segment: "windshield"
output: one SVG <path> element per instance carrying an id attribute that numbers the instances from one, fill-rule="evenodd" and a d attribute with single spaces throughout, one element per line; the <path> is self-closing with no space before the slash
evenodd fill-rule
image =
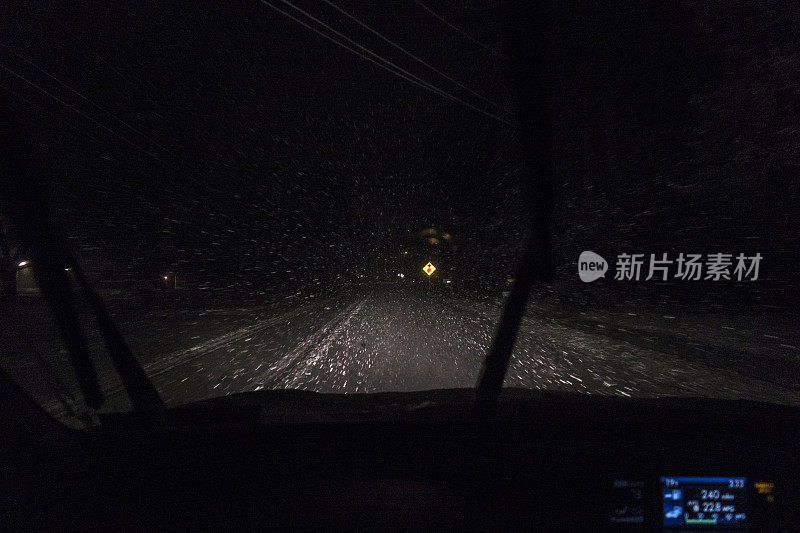
<path id="1" fill-rule="evenodd" d="M 0 10 L 0 105 L 20 123 L 44 176 L 42 189 L 76 262 L 60 264 L 76 294 L 75 307 L 104 397 L 101 413 L 133 408 L 75 268 L 83 272 L 166 406 L 236 393 L 272 389 L 299 389 L 327 393 L 363 393 L 475 387 L 497 333 L 505 302 L 524 273 L 525 256 L 544 258 L 530 288 L 516 335 L 503 386 L 629 397 L 696 396 L 800 404 L 800 340 L 797 327 L 798 189 L 800 50 L 795 18 L 777 8 L 742 2 L 666 2 L 652 9 L 629 5 L 603 10 L 555 10 L 547 21 L 549 38 L 534 56 L 500 2 L 371 2 L 262 0 L 249 2 L 6 3 Z M 0 362 L 4 370 L 50 412 L 63 419 L 87 408 L 63 330 L 42 290 L 28 218 L 14 212 L 12 195 L 2 207 Z"/>

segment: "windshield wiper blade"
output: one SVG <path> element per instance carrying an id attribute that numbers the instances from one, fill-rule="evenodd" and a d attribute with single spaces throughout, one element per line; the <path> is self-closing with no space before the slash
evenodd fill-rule
<path id="1" fill-rule="evenodd" d="M 87 298 L 96 313 L 99 327 L 115 368 L 118 372 L 135 410 L 160 410 L 165 408 L 165 404 L 130 349 L 116 325 L 108 313 L 102 300 L 89 283 L 81 269 L 72 257 L 73 270 L 76 278 L 86 293 Z"/>
<path id="2" fill-rule="evenodd" d="M 504 308 L 493 344 L 486 357 L 476 392 L 475 412 L 479 416 L 492 416 L 496 410 L 496 403 L 501 391 L 512 353 L 513 347 L 531 290 L 535 282 L 549 282 L 553 279 L 552 248 L 549 228 L 554 199 L 552 155 L 552 127 L 550 115 L 551 86 L 547 66 L 550 45 L 549 26 L 546 16 L 531 17 L 531 11 L 517 6 L 521 13 L 515 13 L 515 8 L 508 7 L 507 54 L 511 59 L 511 69 L 516 75 L 515 86 L 518 102 L 518 136 L 526 166 L 521 181 L 521 191 L 530 215 L 524 255 L 517 269 L 514 282 Z"/>
<path id="3" fill-rule="evenodd" d="M 91 286 L 74 257 L 70 255 L 70 260 L 75 277 L 85 292 L 87 299 L 95 312 L 101 333 L 113 363 L 131 400 L 134 410 L 160 410 L 165 409 L 165 405 L 152 383 L 134 356 L 119 330 L 108 313 L 102 299 Z"/>
<path id="4" fill-rule="evenodd" d="M 64 269 L 64 263 L 45 251 L 46 246 L 29 245 L 32 268 L 43 297 L 49 306 L 66 345 L 79 386 L 87 404 L 94 409 L 98 409 L 104 400 L 99 384 L 95 364 L 90 352 L 76 306 L 76 298 Z M 32 228 L 20 234 L 28 234 L 34 239 L 42 232 Z"/>
<path id="5" fill-rule="evenodd" d="M 476 413 L 483 416 L 492 415 L 496 408 L 496 403 L 501 391 L 518 331 L 532 287 L 537 280 L 548 280 L 549 265 L 548 242 L 544 241 L 532 231 L 528 238 L 524 258 L 517 269 L 515 281 L 507 298 L 494 341 L 490 350 L 485 359 L 482 371 L 476 391 Z"/>
<path id="6" fill-rule="evenodd" d="M 104 401 L 96 370 L 76 308 L 75 295 L 64 268 L 71 267 L 97 317 L 100 330 L 114 365 L 136 410 L 161 410 L 165 408 L 164 403 L 122 337 L 99 296 L 91 287 L 70 249 L 67 239 L 59 230 L 53 219 L 48 199 L 40 183 L 44 178 L 44 172 L 36 163 L 21 126 L 7 116 L 0 116 L 0 170 L 2 174 L 2 188 L 5 192 L 3 209 L 7 211 L 17 227 L 26 249 L 30 254 L 33 270 L 43 295 L 52 310 L 69 352 L 79 385 L 88 405 L 97 410 Z"/>

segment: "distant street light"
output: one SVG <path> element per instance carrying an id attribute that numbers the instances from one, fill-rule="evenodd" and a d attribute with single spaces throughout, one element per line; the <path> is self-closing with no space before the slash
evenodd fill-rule
<path id="1" fill-rule="evenodd" d="M 24 261 L 26 260 L 19 262 L 18 266 L 21 267 L 23 267 L 27 265 L 28 263 L 28 261 Z"/>

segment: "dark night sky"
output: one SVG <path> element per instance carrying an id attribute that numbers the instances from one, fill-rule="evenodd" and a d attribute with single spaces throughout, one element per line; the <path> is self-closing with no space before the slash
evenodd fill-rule
<path id="1" fill-rule="evenodd" d="M 2 8 L 2 42 L 116 116 L 112 118 L 5 48 L 0 48 L 0 61 L 143 149 L 138 149 L 3 71 L 0 84 L 34 103 L 2 94 L 29 119 L 43 157 L 54 169 L 54 188 L 66 229 L 80 246 L 99 245 L 101 253 L 144 268 L 147 275 L 175 267 L 219 283 L 220 272 L 236 272 L 249 282 L 263 285 L 379 272 L 427 226 L 451 232 L 460 246 L 452 260 L 460 276 L 496 285 L 509 275 L 522 229 L 522 210 L 514 188 L 521 166 L 510 128 L 395 77 L 330 43 L 259 2 L 210 2 L 6 3 Z M 576 254 L 587 247 L 612 255 L 619 252 L 762 252 L 771 256 L 761 288 L 796 289 L 798 171 L 797 96 L 799 55 L 797 18 L 779 8 L 767 10 L 744 3 L 660 3 L 651 19 L 609 8 L 602 31 L 574 13 L 560 12 L 559 71 L 555 106 L 557 207 L 554 226 L 558 272 L 570 283 Z M 409 1 L 336 3 L 479 93 L 510 109 L 514 106 L 505 61 L 455 34 Z M 493 2 L 429 3 L 480 41 L 499 46 L 504 30 Z M 375 51 L 420 75 L 427 72 L 318 1 L 296 3 Z M 465 92 L 439 78 L 436 83 L 473 102 Z"/>
<path id="2" fill-rule="evenodd" d="M 474 223 L 463 215 L 478 207 L 493 184 L 477 174 L 496 160 L 499 123 L 442 99 L 368 64 L 255 1 L 230 6 L 212 2 L 193 4 L 159 2 L 118 5 L 83 5 L 11 10 L 13 23 L 4 43 L 120 118 L 115 121 L 5 49 L 3 53 L 10 67 L 49 88 L 157 157 L 150 159 L 95 124 L 53 104 L 20 81 L 3 76 L 8 86 L 78 127 L 102 138 L 103 144 L 91 143 L 59 129 L 46 132 L 64 172 L 59 184 L 79 207 L 67 204 L 65 216 L 74 215 L 72 231 L 84 238 L 88 232 L 124 253 L 159 245 L 167 254 L 193 263 L 224 248 L 218 259 L 226 270 L 251 259 L 253 268 L 262 268 L 265 260 L 278 264 L 289 254 L 302 261 L 338 257 L 387 257 L 425 226 L 442 226 L 457 235 Z M 452 35 L 443 38 L 441 24 L 403 2 L 363 4 L 353 14 L 446 70 L 481 93 L 500 99 L 502 59 L 474 51 Z M 388 46 L 312 3 L 300 4 L 351 34 L 378 53 L 387 54 Z M 499 41 L 499 28 L 476 10 L 460 22 L 481 21 L 480 36 Z M 73 178 L 79 168 L 87 168 L 80 184 Z M 100 224 L 86 221 L 88 212 L 97 213 Z M 120 120 L 145 134 L 132 133 Z"/>

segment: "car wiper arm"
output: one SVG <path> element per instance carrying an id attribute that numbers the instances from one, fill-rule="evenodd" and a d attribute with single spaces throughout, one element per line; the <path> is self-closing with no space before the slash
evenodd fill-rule
<path id="1" fill-rule="evenodd" d="M 492 347 L 486 357 L 476 392 L 476 414 L 483 417 L 494 413 L 511 357 L 513 347 L 531 290 L 535 282 L 548 282 L 553 279 L 552 246 L 550 235 L 550 220 L 554 202 L 552 152 L 552 127 L 550 115 L 551 85 L 547 66 L 550 43 L 548 18 L 544 16 L 530 17 L 530 10 L 517 5 L 508 7 L 508 34 L 506 44 L 511 67 L 516 76 L 515 85 L 518 103 L 518 136 L 525 164 L 521 185 L 522 194 L 530 215 L 523 259 L 517 267 L 514 283 L 506 302 Z"/>
<path id="2" fill-rule="evenodd" d="M 98 409 L 104 401 L 103 395 L 100 389 L 96 370 L 76 307 L 76 299 L 68 277 L 64 269 L 64 262 L 59 260 L 57 256 L 47 252 L 48 245 L 33 244 L 34 240 L 42 235 L 40 229 L 29 226 L 27 230 L 19 232 L 28 243 L 33 271 L 43 297 L 49 306 L 65 343 L 79 386 L 87 404 L 94 409 Z"/>
<path id="3" fill-rule="evenodd" d="M 134 410 L 160 410 L 165 408 L 165 404 L 133 354 L 118 328 L 111 318 L 102 300 L 88 281 L 74 257 L 70 256 L 71 265 L 76 279 L 85 292 L 86 297 L 95 312 L 100 330 L 113 364 L 119 375 L 132 403 Z"/>
<path id="4" fill-rule="evenodd" d="M 69 352 L 79 385 L 88 405 L 96 410 L 104 401 L 99 385 L 96 370 L 76 308 L 75 295 L 65 268 L 71 267 L 97 317 L 98 324 L 112 360 L 135 409 L 140 410 L 159 410 L 164 408 L 164 403 L 122 337 L 99 296 L 91 287 L 70 249 L 66 238 L 59 232 L 53 219 L 47 196 L 40 185 L 43 176 L 22 133 L 23 129 L 7 116 L 0 116 L 0 186 L 5 193 L 3 209 L 8 212 L 19 232 L 25 248 L 29 251 L 35 276 L 45 299 L 52 310 Z"/>
<path id="5" fill-rule="evenodd" d="M 476 392 L 476 409 L 480 415 L 487 415 L 493 412 L 501 391 L 518 331 L 532 287 L 537 280 L 546 281 L 550 279 L 549 241 L 532 230 L 528 236 L 524 258 L 517 269 L 514 283 L 506 300 L 504 308 L 492 347 L 486 357 Z"/>

